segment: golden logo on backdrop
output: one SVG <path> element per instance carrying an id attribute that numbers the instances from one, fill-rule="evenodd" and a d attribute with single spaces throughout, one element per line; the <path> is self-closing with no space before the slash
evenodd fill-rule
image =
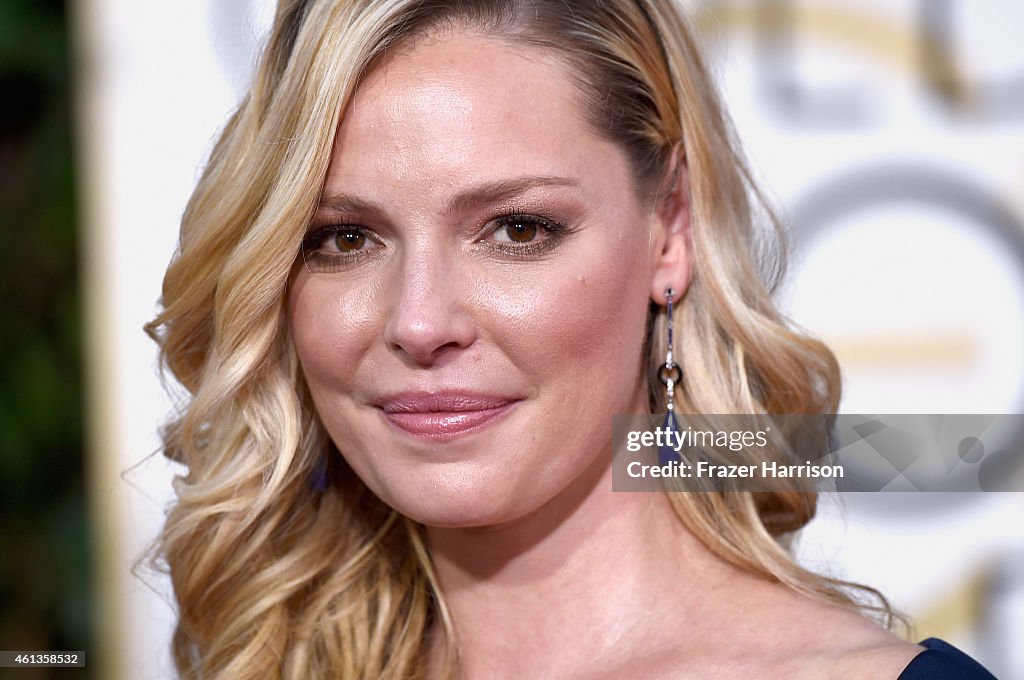
<path id="1" fill-rule="evenodd" d="M 952 123 L 966 119 L 973 123 L 1024 117 L 1024 75 L 987 82 L 969 71 L 955 48 L 953 1 L 932 0 L 916 2 L 913 22 L 904 23 L 854 7 L 818 2 L 768 0 L 752 2 L 704 2 L 695 7 L 697 22 L 704 34 L 714 38 L 728 31 L 745 30 L 753 34 L 755 54 L 753 81 L 758 103 L 773 120 L 791 129 L 857 130 L 871 126 L 865 111 L 863 92 L 857 85 L 817 85 L 801 80 L 797 67 L 797 44 L 802 36 L 853 52 L 926 85 L 926 91 L 944 106 Z M 1001 243 L 1017 264 L 1016 278 L 1024 280 L 1024 227 L 1019 214 L 995 192 L 969 177 L 908 161 L 887 159 L 865 166 L 846 169 L 810 190 L 790 206 L 795 245 L 805 252 L 816 238 L 850 214 L 887 204 L 908 203 L 937 208 L 964 219 Z M 951 330 L 927 334 L 908 331 L 845 333 L 829 340 L 845 365 L 959 367 L 971 365 L 982 349 L 971 332 Z"/>

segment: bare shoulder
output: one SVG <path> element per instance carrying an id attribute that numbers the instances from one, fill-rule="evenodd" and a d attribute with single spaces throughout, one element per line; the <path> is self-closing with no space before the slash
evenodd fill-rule
<path id="1" fill-rule="evenodd" d="M 838 680 L 896 680 L 911 661 L 925 649 L 921 646 L 905 641 L 876 622 L 849 608 L 814 602 L 807 602 L 801 607 L 806 615 L 799 618 L 805 639 L 815 641 L 804 649 L 817 663 L 808 662 L 808 667 L 816 667 L 818 676 Z"/>
<path id="2" fill-rule="evenodd" d="M 921 646 L 895 638 L 891 641 L 869 645 L 859 649 L 847 650 L 836 659 L 829 677 L 839 680 L 878 680 L 887 679 L 896 680 L 911 661 L 925 649 Z"/>
<path id="3" fill-rule="evenodd" d="M 750 624 L 749 637 L 759 637 L 762 645 L 760 651 L 781 674 L 776 677 L 807 678 L 828 678 L 838 680 L 896 680 L 913 658 L 924 651 L 922 647 L 904 640 L 853 608 L 823 602 L 778 586 L 763 598 L 764 608 L 746 617 Z"/>
<path id="4" fill-rule="evenodd" d="M 701 624 L 680 642 L 678 638 L 639 672 L 636 660 L 631 658 L 628 677 L 663 680 L 722 680 L 738 678 L 785 678 L 792 680 L 897 680 L 907 666 L 924 648 L 904 640 L 852 607 L 826 602 L 798 592 L 780 584 L 751 579 L 739 578 L 730 583 L 730 591 L 715 594 L 700 618 Z M 606 677 L 625 677 L 620 674 Z"/>

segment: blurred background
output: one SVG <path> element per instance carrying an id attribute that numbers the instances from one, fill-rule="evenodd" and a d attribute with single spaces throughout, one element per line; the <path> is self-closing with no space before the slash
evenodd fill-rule
<path id="1" fill-rule="evenodd" d="M 0 671 L 0 678 L 172 678 L 168 643 L 175 613 L 165 577 L 137 563 L 159 530 L 176 469 L 159 455 L 158 426 L 174 406 L 158 376 L 155 349 L 140 329 L 156 312 L 162 273 L 175 247 L 178 220 L 217 130 L 244 90 L 256 50 L 272 16 L 271 0 L 191 0 L 179 4 L 116 0 L 0 0 L 0 293 L 5 309 L 0 334 L 0 649 L 87 650 L 88 669 Z M 688 0 L 689 8 L 757 176 L 792 225 L 793 262 L 779 299 L 789 315 L 833 345 L 845 376 L 844 413 L 1021 413 L 1024 409 L 1024 42 L 1024 3 L 1002 0 Z M 916 621 L 916 637 L 942 636 L 978 657 L 1001 678 L 1024 678 L 1024 493 L 879 493 L 827 498 L 799 544 L 799 556 L 811 568 L 879 588 Z"/>
<path id="2" fill-rule="evenodd" d="M 91 619 L 96 607 L 91 592 L 90 531 L 83 451 L 83 415 L 80 269 L 78 256 L 82 236 L 78 222 L 71 126 L 71 62 L 66 11 L 61 1 L 0 1 L 0 192 L 0 409 L 0 650 L 84 650 L 96 647 Z M 19 671 L 0 669 L 0 678 L 83 677 L 81 669 Z"/>

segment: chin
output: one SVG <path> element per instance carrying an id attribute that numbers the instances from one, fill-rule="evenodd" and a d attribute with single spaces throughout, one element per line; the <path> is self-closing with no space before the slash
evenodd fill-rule
<path id="1" fill-rule="evenodd" d="M 493 526 L 513 521 L 527 515 L 544 503 L 544 499 L 533 496 L 539 489 L 534 488 L 529 496 L 514 492 L 509 479 L 471 472 L 460 473 L 449 469 L 442 475 L 423 475 L 413 484 L 374 491 L 390 506 L 409 518 L 427 526 L 442 528 L 467 528 Z"/>
<path id="2" fill-rule="evenodd" d="M 420 498 L 408 504 L 397 503 L 392 505 L 404 515 L 424 525 L 437 528 L 480 528 L 502 524 L 513 521 L 528 511 L 518 512 L 510 508 L 497 507 L 486 498 L 435 498 Z"/>

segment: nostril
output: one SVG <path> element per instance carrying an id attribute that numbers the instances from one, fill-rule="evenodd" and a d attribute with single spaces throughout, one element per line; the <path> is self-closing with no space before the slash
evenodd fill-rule
<path id="1" fill-rule="evenodd" d="M 453 341 L 444 342 L 424 341 L 418 341 L 394 342 L 390 343 L 391 349 L 395 352 L 402 355 L 415 364 L 424 367 L 431 366 L 446 356 L 460 351 L 463 347 L 459 342 Z"/>
<path id="2" fill-rule="evenodd" d="M 402 316 L 396 315 L 385 330 L 385 339 L 392 351 L 402 355 L 415 364 L 421 366 L 433 365 L 439 358 L 470 346 L 475 338 L 475 333 L 471 320 L 459 310 L 446 309 L 441 313 L 435 309 L 433 314 L 420 312 L 413 318 L 409 315 Z"/>

